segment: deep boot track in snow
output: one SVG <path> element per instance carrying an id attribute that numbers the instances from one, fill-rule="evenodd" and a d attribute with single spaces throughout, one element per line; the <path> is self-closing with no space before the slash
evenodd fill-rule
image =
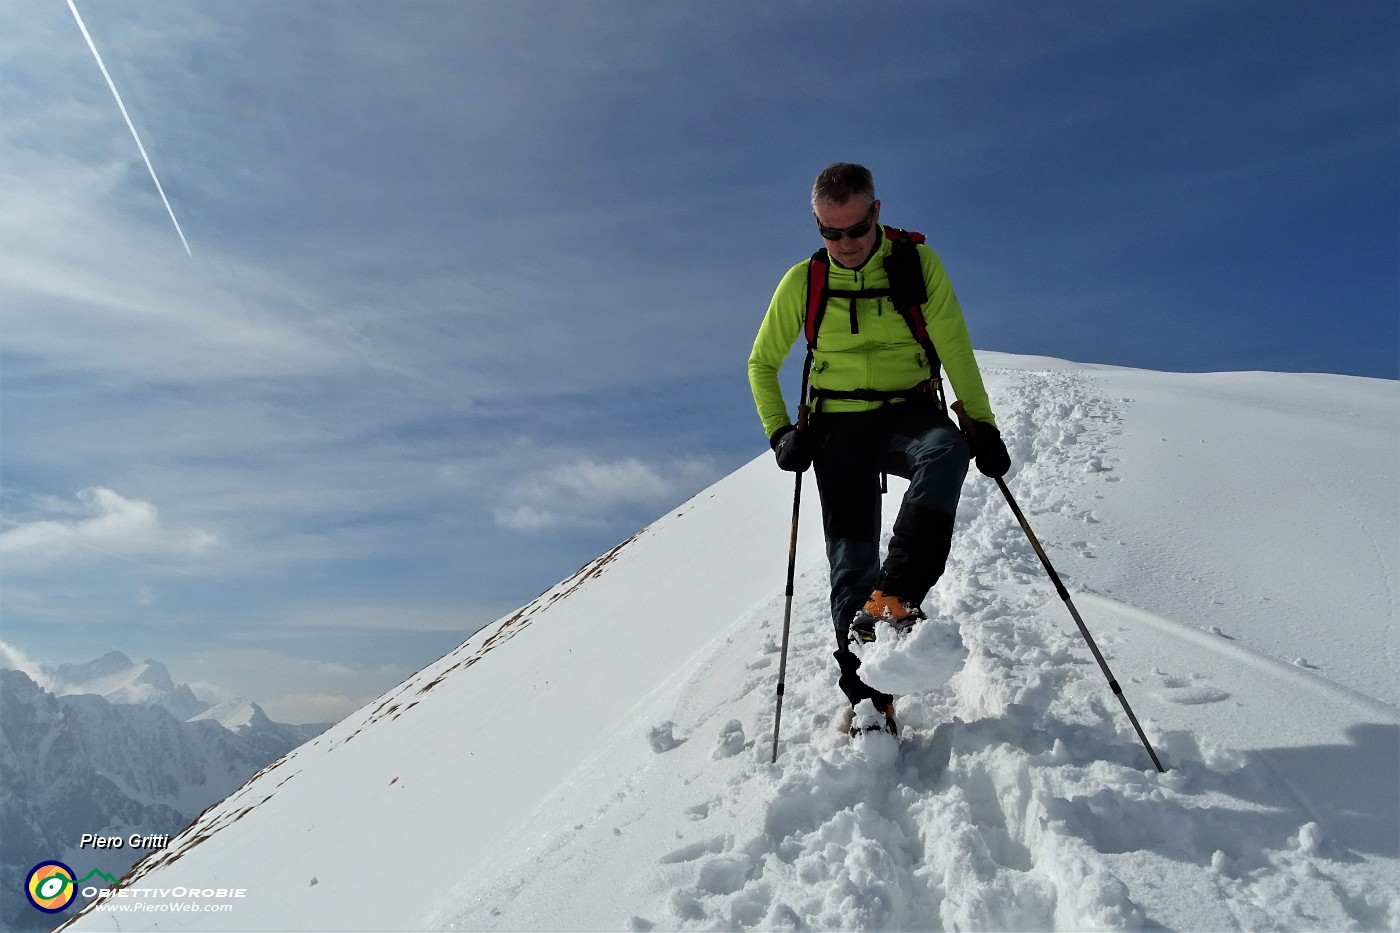
<path id="1" fill-rule="evenodd" d="M 664 914 L 633 917 L 633 927 L 816 929 L 1152 929 L 1165 904 L 1189 897 L 1213 928 L 1351 928 L 1359 915 L 1367 926 L 1396 928 L 1397 883 L 1356 886 L 1329 871 L 1342 851 L 1328 851 L 1313 808 L 1249 757 L 1210 747 L 1200 736 L 1147 729 L 1172 771 L 1158 777 L 994 483 L 973 472 L 966 491 L 947 573 L 924 604 L 931 617 L 956 620 L 969 653 L 963 670 L 938 691 L 900 698 L 901 739 L 875 734 L 853 742 L 835 731 L 840 715 L 824 570 L 810 565 L 797 583 L 782 754 L 776 767 L 765 764 L 766 741 L 749 741 L 745 767 L 728 782 L 733 791 L 698 808 L 696 820 L 728 813 L 716 834 L 667 855 L 665 877 L 691 876 L 670 891 Z M 1081 372 L 1007 372 L 997 399 L 1018 469 L 1010 482 L 1033 524 L 1050 516 L 1084 528 L 1056 563 L 1092 557 L 1096 486 L 1116 482 L 1114 446 L 1125 402 L 1105 399 Z M 1394 724 L 1395 708 L 1192 628 L 1154 617 L 1155 626 L 1277 678 L 1305 681 L 1332 702 L 1351 702 L 1371 717 Z M 1190 705 L 1226 702 L 1231 684 L 1150 669 L 1115 671 L 1127 691 Z M 1115 645 L 1143 629 L 1143 612 L 1090 596 L 1085 619 L 1111 660 Z M 734 735 L 767 736 L 773 726 L 769 677 L 754 678 L 739 705 L 753 714 L 751 726 L 722 725 L 716 755 L 735 745 Z M 754 668 L 771 675 L 782 610 L 776 603 L 758 614 L 767 637 Z M 899 491 L 894 487 L 886 504 L 886 536 Z M 685 730 L 704 733 L 706 715 Z"/>

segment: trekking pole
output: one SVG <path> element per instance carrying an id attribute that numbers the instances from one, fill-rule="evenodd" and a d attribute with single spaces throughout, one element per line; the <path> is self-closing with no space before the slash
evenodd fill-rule
<path id="1" fill-rule="evenodd" d="M 1107 680 L 1112 691 L 1120 702 L 1137 735 L 1159 773 L 1164 773 L 1166 769 L 1162 765 L 1145 734 L 1127 699 L 1072 601 L 1071 597 L 1002 477 L 996 477 L 995 481 L 1040 560 Z M 975 430 L 960 401 L 951 406 L 957 415 L 966 433 Z"/>
<path id="2" fill-rule="evenodd" d="M 785 671 L 788 652 L 791 614 L 794 592 L 795 568 L 803 472 L 798 472 L 795 478 L 788 561 L 786 579 L 785 603 L 779 673 L 776 694 L 775 719 L 771 763 L 776 763 L 777 757 L 783 698 L 785 689 Z M 805 430 L 807 426 L 808 406 L 804 404 L 799 407 L 798 430 Z"/>

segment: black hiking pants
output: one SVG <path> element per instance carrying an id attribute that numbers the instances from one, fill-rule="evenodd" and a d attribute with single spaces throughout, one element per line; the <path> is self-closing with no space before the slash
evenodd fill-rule
<path id="1" fill-rule="evenodd" d="M 836 659 L 841 669 L 840 687 L 853 705 L 869 697 L 881 708 L 893 699 L 867 686 L 858 676 L 859 659 L 849 651 L 849 625 L 875 588 L 918 605 L 941 575 L 948 559 L 957 505 L 970 461 L 970 446 L 953 422 L 930 399 L 918 398 L 867 412 L 820 412 L 812 418 L 818 441 L 814 469 L 821 503 L 831 582 L 831 607 L 837 643 Z M 886 559 L 880 563 L 881 473 L 892 474 L 910 480 L 893 527 Z"/>

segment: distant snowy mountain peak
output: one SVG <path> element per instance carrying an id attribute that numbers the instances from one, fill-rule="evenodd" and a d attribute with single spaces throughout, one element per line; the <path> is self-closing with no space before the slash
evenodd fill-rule
<path id="1" fill-rule="evenodd" d="M 1357 504 L 1393 502 L 1400 388 L 1394 381 L 1271 373 L 1170 374 L 980 353 L 992 404 L 1016 465 L 1008 480 L 1169 770 L 1156 773 L 996 487 L 974 471 L 966 487 L 948 571 L 923 606 L 949 636 L 909 639 L 930 682 L 906 681 L 897 703 L 902 735 L 845 735 L 832 641 L 826 565 L 817 497 L 804 497 L 779 760 L 769 763 L 794 478 L 762 455 L 246 783 L 123 879 L 145 904 L 180 909 L 169 890 L 243 888 L 228 913 L 184 914 L 181 927 L 201 929 L 684 929 L 1400 929 L 1400 658 L 1393 634 L 1400 575 L 1400 515 Z M 154 909 L 121 914 L 88 910 L 75 929 L 166 929 L 170 916 Z M 445 884 L 424 885 L 424 866 L 451 866 Z M 891 478 L 885 533 L 903 484 Z"/>
<path id="2" fill-rule="evenodd" d="M 26 658 L 23 666 L 42 674 L 45 687 L 15 665 L 0 671 L 0 833 L 0 890 L 19 891 L 28 870 L 42 860 L 58 859 L 85 871 L 124 872 L 145 850 L 126 846 L 98 851 L 80 845 L 84 834 L 157 838 L 178 833 L 201 811 L 227 794 L 254 773 L 321 731 L 323 726 L 290 726 L 272 722 L 255 702 L 244 698 L 214 707 L 197 699 L 187 685 L 174 683 L 166 667 L 155 659 L 138 662 L 115 650 L 92 661 L 36 671 Z M 52 922 L 21 899 L 0 899 L 0 929 L 49 929 Z"/>
<path id="3" fill-rule="evenodd" d="M 51 671 L 53 692 L 61 696 L 93 694 L 117 704 L 160 706 L 168 710 L 178 719 L 187 720 L 206 711 L 210 705 L 200 700 L 187 685 L 175 683 L 165 665 L 152 658 L 137 663 L 119 651 L 111 651 L 99 658 L 87 663 L 59 665 Z"/>
<path id="4" fill-rule="evenodd" d="M 96 659 L 84 663 L 60 665 L 51 672 L 58 681 L 69 684 L 80 684 L 108 677 L 130 669 L 134 666 L 134 662 L 122 652 L 113 650 Z"/>
<path id="5" fill-rule="evenodd" d="M 272 721 L 256 703 L 247 698 L 237 698 L 214 706 L 192 717 L 190 721 L 208 720 L 216 722 L 233 732 L 266 729 L 273 727 Z"/>

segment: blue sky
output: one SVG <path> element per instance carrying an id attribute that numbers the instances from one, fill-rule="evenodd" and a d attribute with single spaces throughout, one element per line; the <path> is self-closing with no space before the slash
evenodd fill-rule
<path id="1" fill-rule="evenodd" d="M 86 659 L 111 649 L 160 658 L 210 695 L 248 693 L 284 720 L 339 717 L 766 448 L 744 379 L 746 353 L 777 278 L 818 245 L 806 206 L 812 177 L 836 159 L 872 167 L 888 222 L 925 232 L 951 272 L 978 348 L 1169 370 L 1270 369 L 1400 377 L 1400 8 L 1393 3 L 867 3 L 432 2 L 83 0 L 76 4 L 124 100 L 191 248 L 187 255 L 65 0 L 0 0 L 0 432 L 0 639 L 42 662 Z"/>

